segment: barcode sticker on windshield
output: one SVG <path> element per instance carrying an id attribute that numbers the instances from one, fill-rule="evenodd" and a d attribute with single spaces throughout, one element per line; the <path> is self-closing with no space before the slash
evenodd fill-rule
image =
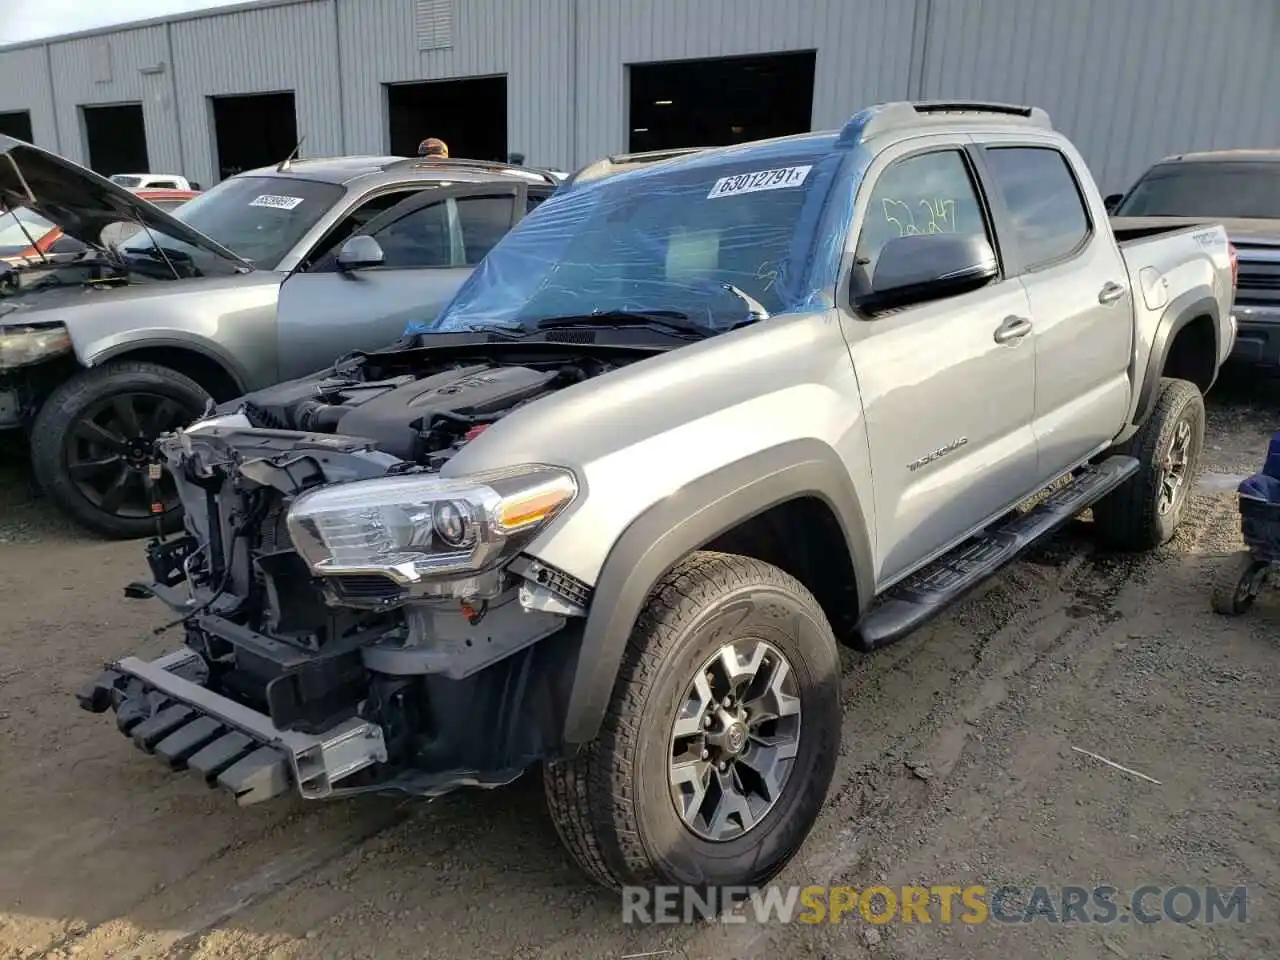
<path id="1" fill-rule="evenodd" d="M 249 205 L 255 207 L 267 207 L 286 210 L 292 210 L 302 203 L 304 198 L 299 197 L 272 195 L 258 195 Z"/>
<path id="2" fill-rule="evenodd" d="M 706 198 L 711 199 L 747 193 L 797 187 L 803 184 L 811 168 L 809 164 L 740 174 L 721 178 L 717 180 Z"/>

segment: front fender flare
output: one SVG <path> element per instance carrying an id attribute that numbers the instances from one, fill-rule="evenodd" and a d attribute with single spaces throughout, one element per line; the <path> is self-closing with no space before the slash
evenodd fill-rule
<path id="1" fill-rule="evenodd" d="M 865 607 L 874 594 L 872 552 L 859 499 L 846 467 L 831 447 L 817 440 L 807 439 L 785 443 L 734 462 L 688 484 L 643 512 L 626 528 L 608 553 L 594 590 L 572 679 L 565 720 L 565 744 L 572 746 L 588 742 L 596 736 L 613 691 L 627 641 L 637 617 L 657 582 L 678 561 L 742 522 L 786 501 L 810 495 L 825 502 L 843 528 L 857 582 L 859 602 Z"/>

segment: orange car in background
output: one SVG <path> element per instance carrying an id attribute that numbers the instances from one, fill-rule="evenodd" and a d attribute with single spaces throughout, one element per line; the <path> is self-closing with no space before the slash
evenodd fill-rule
<path id="1" fill-rule="evenodd" d="M 74 258 L 86 250 L 85 244 L 64 235 L 61 229 L 28 209 L 21 207 L 7 213 L 0 213 L 0 265 L 21 266 L 48 260 L 57 262 Z M 158 189 L 137 191 L 135 195 L 169 212 L 197 195 L 201 191 Z M 121 242 L 139 229 L 129 222 L 116 225 L 108 239 L 115 244 Z"/>

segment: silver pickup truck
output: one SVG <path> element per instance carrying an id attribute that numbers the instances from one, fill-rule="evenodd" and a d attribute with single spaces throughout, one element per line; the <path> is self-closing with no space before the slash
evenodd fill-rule
<path id="1" fill-rule="evenodd" d="M 153 579 L 128 589 L 170 605 L 185 631 L 185 645 L 157 660 L 121 659 L 80 692 L 86 710 L 115 712 L 119 729 L 145 750 L 250 804 L 294 790 L 309 799 L 387 790 L 432 797 L 463 786 L 498 787 L 542 762 L 550 814 L 573 857 L 601 884 L 755 885 L 777 873 L 809 834 L 834 773 L 841 729 L 838 643 L 869 651 L 899 638 L 1088 506 L 1098 535 L 1118 549 L 1152 549 L 1175 534 L 1201 456 L 1205 424 L 1203 398 L 1233 344 L 1231 252 L 1221 226 L 1113 233 L 1086 164 L 1040 109 L 969 103 L 892 103 L 860 111 L 842 130 L 688 153 L 613 158 L 580 171 L 496 246 L 437 320 L 406 344 L 235 401 L 159 444 L 186 506 L 186 534 L 148 547 Z"/>

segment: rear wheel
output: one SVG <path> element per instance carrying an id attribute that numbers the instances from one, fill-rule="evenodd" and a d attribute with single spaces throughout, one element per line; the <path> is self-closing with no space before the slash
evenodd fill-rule
<path id="1" fill-rule="evenodd" d="M 1170 540 L 1176 532 L 1197 477 L 1204 440 L 1205 414 L 1203 399 L 1198 388 L 1188 381 L 1167 378 L 1162 380 L 1155 407 L 1136 434 L 1115 452 L 1135 457 L 1141 463 L 1137 473 L 1093 507 L 1093 517 L 1099 533 L 1108 544 L 1121 550 L 1136 551 L 1152 549 Z"/>
<path id="2" fill-rule="evenodd" d="M 200 416 L 210 396 L 193 380 L 168 368 L 145 362 L 123 361 L 82 372 L 58 388 L 43 405 L 32 430 L 32 464 L 38 483 L 56 505 L 81 525 L 104 536 L 121 539 L 145 537 L 157 531 L 157 519 L 166 533 L 176 531 L 181 525 L 180 505 L 172 479 L 166 474 L 157 485 L 164 512 L 158 518 L 152 513 L 145 475 L 153 456 L 153 442 L 160 434 L 180 428 Z"/>
<path id="3" fill-rule="evenodd" d="M 574 759 L 547 765 L 544 777 L 549 808 L 561 838 L 585 871 L 604 886 L 668 883 L 706 887 L 760 884 L 780 871 L 800 847 L 816 819 L 834 771 L 840 730 L 839 663 L 833 633 L 815 600 L 802 585 L 773 566 L 739 556 L 699 552 L 676 566 L 658 585 L 634 628 L 600 735 Z"/>

